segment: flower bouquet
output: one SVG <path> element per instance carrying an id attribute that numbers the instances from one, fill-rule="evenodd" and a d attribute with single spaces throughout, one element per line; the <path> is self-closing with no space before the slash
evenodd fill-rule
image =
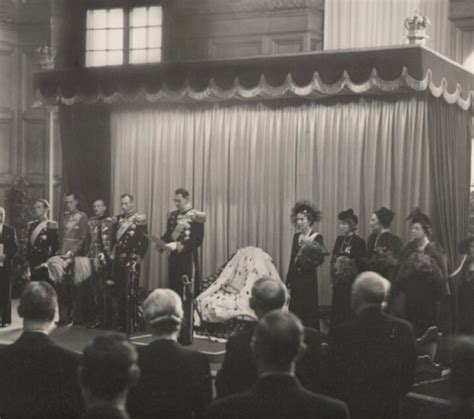
<path id="1" fill-rule="evenodd" d="M 333 286 L 350 286 L 353 280 L 358 273 L 358 270 L 355 264 L 354 260 L 346 256 L 337 257 L 333 266 Z"/>

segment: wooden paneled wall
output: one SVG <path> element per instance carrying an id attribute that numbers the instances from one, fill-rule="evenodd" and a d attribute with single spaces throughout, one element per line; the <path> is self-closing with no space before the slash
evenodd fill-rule
<path id="1" fill-rule="evenodd" d="M 177 0 L 168 3 L 167 12 L 169 17 L 168 59 L 173 60 L 206 59 L 216 59 L 263 55 L 295 53 L 322 49 L 324 0 Z"/>
<path id="2" fill-rule="evenodd" d="M 29 184 L 29 192 L 33 198 L 43 197 L 48 198 L 50 157 L 49 136 L 49 112 L 37 103 L 32 86 L 32 76 L 34 71 L 38 69 L 34 51 L 37 47 L 49 44 L 50 32 L 49 24 L 50 14 L 50 0 L 28 0 L 18 1 L 2 0 L 3 11 L 0 15 L 0 205 L 5 205 L 5 194 L 16 175 L 25 176 Z"/>

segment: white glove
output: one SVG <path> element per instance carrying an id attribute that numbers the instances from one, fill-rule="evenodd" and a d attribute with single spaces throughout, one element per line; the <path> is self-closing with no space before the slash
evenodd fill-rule
<path id="1" fill-rule="evenodd" d="M 165 250 L 172 251 L 176 251 L 177 249 L 177 247 L 178 243 L 176 242 L 172 242 L 167 244 L 166 244 L 165 248 L 167 249 Z"/>

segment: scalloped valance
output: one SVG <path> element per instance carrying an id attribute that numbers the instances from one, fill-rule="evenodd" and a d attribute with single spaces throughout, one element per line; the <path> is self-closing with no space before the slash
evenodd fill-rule
<path id="1" fill-rule="evenodd" d="M 77 103 L 92 104 L 133 104 L 215 102 L 242 100 L 263 100 L 297 98 L 314 100 L 343 95 L 380 95 L 404 92 L 426 92 L 451 104 L 456 104 L 464 110 L 473 110 L 474 75 L 459 65 L 426 48 L 417 46 L 403 46 L 392 48 L 319 52 L 315 53 L 230 60 L 177 63 L 166 63 L 137 66 L 127 66 L 48 71 L 36 73 L 35 84 L 38 100 L 47 105 L 63 104 L 72 105 Z"/>

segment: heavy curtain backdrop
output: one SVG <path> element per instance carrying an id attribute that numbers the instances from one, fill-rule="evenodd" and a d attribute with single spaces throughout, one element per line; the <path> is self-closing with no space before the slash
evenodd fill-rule
<path id="1" fill-rule="evenodd" d="M 105 200 L 106 204 L 110 201 L 111 184 L 110 180 L 111 170 L 110 110 L 105 106 L 93 106 L 81 104 L 71 106 L 59 105 L 59 112 L 60 134 L 61 139 L 63 162 L 63 192 L 70 191 L 78 194 L 80 199 L 79 208 L 88 214 L 92 213 L 92 204 L 94 200 L 100 198 Z M 59 204 L 62 209 L 62 200 Z"/>
<path id="2" fill-rule="evenodd" d="M 445 170 L 456 170 L 453 159 L 448 164 L 438 153 L 446 148 L 457 155 L 459 168 L 470 166 L 468 114 L 457 107 L 446 105 L 448 112 L 443 114 L 437 101 L 421 94 L 395 96 L 383 99 L 359 97 L 313 102 L 259 102 L 244 104 L 189 105 L 177 108 L 163 106 L 136 110 L 116 109 L 111 113 L 112 197 L 117 212 L 120 193 L 129 192 L 135 195 L 138 210 L 148 215 L 150 233 L 157 236 L 164 232 L 167 213 L 173 208 L 172 199 L 175 188 L 185 187 L 190 190 L 195 208 L 206 211 L 208 217 L 202 250 L 203 274 L 210 275 L 239 248 L 250 245 L 260 247 L 272 256 L 281 275 L 285 278 L 294 230 L 289 219 L 291 207 L 298 199 L 312 199 L 323 210 L 323 221 L 314 228 L 323 234 L 327 247 L 331 250 L 337 234 L 339 210 L 352 207 L 360 217 L 359 233 L 365 238 L 368 234 L 368 220 L 373 210 L 384 204 L 397 213 L 392 229 L 406 239 L 409 232 L 404 219 L 413 207 L 418 206 L 436 218 L 436 224 L 441 226 L 438 239 L 446 245 L 445 240 L 457 240 L 467 232 L 467 208 L 458 208 L 458 195 L 442 200 L 454 188 L 453 194 L 469 193 L 469 176 L 451 177 L 449 182 L 435 175 L 433 169 L 443 166 Z M 151 246 L 142 279 L 149 288 L 167 285 L 166 259 Z M 321 304 L 329 303 L 331 293 L 327 261 L 321 271 Z M 438 120 L 432 130 L 429 121 L 431 115 Z M 437 219 L 446 213 L 453 217 L 442 222 Z M 455 243 L 449 242 L 447 248 L 454 249 Z"/>

